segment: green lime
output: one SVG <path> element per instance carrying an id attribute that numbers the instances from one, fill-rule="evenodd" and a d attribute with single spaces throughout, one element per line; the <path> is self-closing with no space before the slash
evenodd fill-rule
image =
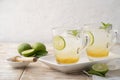
<path id="1" fill-rule="evenodd" d="M 24 51 L 30 49 L 32 49 L 31 45 L 27 43 L 23 43 L 18 46 L 18 51 L 20 54 Z"/>
<path id="2" fill-rule="evenodd" d="M 104 73 L 108 72 L 108 66 L 107 65 L 102 63 L 97 63 L 99 64 L 95 64 L 92 66 L 92 70 L 93 70 L 102 74 L 106 74 Z"/>
<path id="3" fill-rule="evenodd" d="M 35 54 L 35 50 L 33 49 L 28 49 L 30 50 L 26 50 L 21 53 L 23 56 L 27 57 L 31 57 Z"/>
<path id="4" fill-rule="evenodd" d="M 90 40 L 89 44 L 92 45 L 93 45 L 94 41 L 94 36 L 92 32 L 88 31 L 85 33 L 87 33 L 90 39 Z"/>
<path id="5" fill-rule="evenodd" d="M 42 51 L 40 50 L 45 51 L 46 51 L 46 47 L 43 43 L 39 42 L 38 42 L 34 44 L 33 44 L 32 48 L 36 50 L 34 51 Z"/>
<path id="6" fill-rule="evenodd" d="M 102 24 L 102 26 L 100 26 L 100 29 L 104 29 L 104 30 L 108 29 L 112 29 L 112 24 L 108 23 L 101 22 Z"/>
<path id="7" fill-rule="evenodd" d="M 65 41 L 63 37 L 61 36 L 56 36 L 54 37 L 53 38 L 53 45 L 55 49 L 60 50 L 64 49 L 66 44 L 65 45 Z"/>

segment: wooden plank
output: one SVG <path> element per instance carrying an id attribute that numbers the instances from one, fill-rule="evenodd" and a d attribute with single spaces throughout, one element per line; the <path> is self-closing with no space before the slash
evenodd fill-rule
<path id="1" fill-rule="evenodd" d="M 92 79 L 88 77 L 87 76 L 80 72 L 81 73 L 76 73 L 68 74 L 60 72 L 56 70 L 51 69 L 50 67 L 44 64 L 39 61 L 35 63 L 31 63 L 25 70 L 20 80 L 88 80 Z M 49 54 L 53 54 L 53 49 L 51 44 L 45 44 L 47 45 L 47 49 L 49 53 Z"/>
<path id="2" fill-rule="evenodd" d="M 20 78 L 23 71 L 23 69 L 14 69 L 10 67 L 12 66 L 10 66 L 6 63 L 0 63 L 1 67 L 0 65 L 0 80 L 19 80 L 19 78 Z"/>
<path id="3" fill-rule="evenodd" d="M 20 80 L 93 80 L 89 77 L 88 77 L 82 73 L 80 71 L 80 73 L 66 74 L 52 69 L 46 65 L 40 62 L 36 62 L 36 63 L 31 64 L 27 67 L 22 76 Z M 47 47 L 47 51 L 48 49 L 51 55 L 53 51 L 53 49 L 51 48 L 49 47 L 51 46 Z M 111 50 L 113 51 L 113 52 L 117 50 L 115 49 L 119 50 L 119 47 L 116 48 Z"/>
<path id="4" fill-rule="evenodd" d="M 24 69 L 15 69 L 10 66 L 6 60 L 7 58 L 17 55 L 16 51 L 15 47 L 16 49 L 16 46 L 11 44 L 9 44 L 3 43 L 5 44 L 0 44 L 0 80 L 19 80 L 19 78 L 20 78 L 22 74 Z"/>
<path id="5" fill-rule="evenodd" d="M 57 71 L 52 69 L 46 65 L 40 62 L 35 62 L 37 63 L 33 63 L 28 66 L 24 72 L 20 80 L 89 80 L 92 78 L 89 78 L 85 75 L 80 72 L 81 73 L 76 73 L 68 74 Z"/>
<path id="6" fill-rule="evenodd" d="M 81 73 L 67 74 L 60 72 L 57 71 L 52 69 L 46 65 L 40 62 L 32 63 L 24 70 L 25 69 L 15 69 L 10 66 L 6 61 L 6 59 L 13 56 L 18 55 L 17 50 L 17 45 L 19 44 L 9 43 L 0 43 L 0 80 L 90 80 L 92 79 L 88 77 L 80 72 Z M 119 53 L 120 49 L 119 49 L 120 47 L 118 46 L 113 48 L 116 48 L 112 50 L 113 52 L 118 53 Z M 47 45 L 47 49 L 48 49 L 50 54 L 52 54 L 53 50 L 53 49 L 49 47 L 52 45 L 48 46 Z M 23 76 L 22 74 L 23 72 Z"/>

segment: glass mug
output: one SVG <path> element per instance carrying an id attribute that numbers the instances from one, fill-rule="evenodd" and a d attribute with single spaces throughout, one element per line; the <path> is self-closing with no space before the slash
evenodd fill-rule
<path id="1" fill-rule="evenodd" d="M 62 64 L 69 64 L 78 62 L 80 58 L 80 52 L 87 46 L 87 42 L 86 38 L 87 39 L 83 34 L 82 28 L 78 27 L 55 27 L 57 28 L 53 28 L 53 45 L 55 53 L 55 56 L 57 63 Z"/>
<path id="2" fill-rule="evenodd" d="M 113 46 L 116 41 L 116 37 L 117 33 L 116 34 L 115 30 L 112 30 L 112 25 L 108 28 L 107 29 L 101 28 L 101 25 L 99 24 L 86 24 L 84 27 L 84 31 L 89 38 L 88 37 L 88 42 L 89 44 L 86 49 L 87 55 L 90 61 L 92 61 L 104 59 L 108 57 L 109 56 L 110 48 Z"/>

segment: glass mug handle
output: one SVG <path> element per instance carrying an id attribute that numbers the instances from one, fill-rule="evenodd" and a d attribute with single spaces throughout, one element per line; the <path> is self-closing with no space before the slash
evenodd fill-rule
<path id="1" fill-rule="evenodd" d="M 118 30 L 113 30 L 109 33 L 111 33 L 111 42 L 109 43 L 108 41 L 107 48 L 110 49 L 111 48 L 116 44 L 118 35 Z"/>
<path id="2" fill-rule="evenodd" d="M 89 46 L 90 40 L 87 34 L 84 33 L 83 36 L 82 44 L 83 48 L 87 48 L 88 44 Z"/>
<path id="3" fill-rule="evenodd" d="M 84 48 L 85 50 L 88 46 L 90 41 L 90 39 L 84 30 L 81 35 L 82 39 L 82 47 L 77 50 L 79 51 L 80 49 L 81 52 L 84 51 Z M 82 50 L 83 51 L 81 51 L 81 50 Z"/>

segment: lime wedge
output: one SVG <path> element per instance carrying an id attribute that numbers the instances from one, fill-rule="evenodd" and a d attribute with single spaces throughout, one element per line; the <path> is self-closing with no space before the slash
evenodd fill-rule
<path id="1" fill-rule="evenodd" d="M 85 33 L 87 33 L 90 39 L 90 40 L 89 44 L 92 45 L 93 45 L 94 41 L 94 36 L 92 32 L 88 31 Z"/>
<path id="2" fill-rule="evenodd" d="M 28 49 L 30 50 L 26 50 L 22 52 L 22 55 L 26 57 L 30 57 L 34 55 L 35 54 L 35 50 L 33 49 Z"/>
<path id="3" fill-rule="evenodd" d="M 65 41 L 63 37 L 59 36 L 55 36 L 53 39 L 53 44 L 55 49 L 56 48 L 57 50 L 61 50 L 65 48 Z"/>
<path id="4" fill-rule="evenodd" d="M 108 66 L 107 65 L 102 63 L 97 63 L 99 64 L 94 64 L 92 67 L 93 70 L 100 73 L 105 74 L 108 70 Z"/>

